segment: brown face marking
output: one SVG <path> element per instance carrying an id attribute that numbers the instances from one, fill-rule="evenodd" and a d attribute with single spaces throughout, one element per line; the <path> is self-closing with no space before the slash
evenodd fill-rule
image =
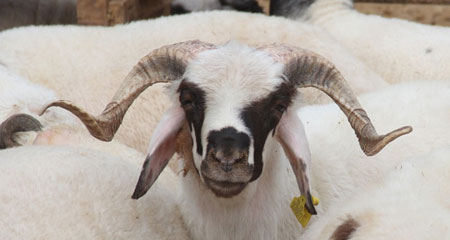
<path id="1" fill-rule="evenodd" d="M 193 142 L 189 129 L 189 124 L 186 122 L 177 134 L 176 141 L 176 152 L 181 156 L 182 156 L 181 160 L 184 161 L 183 177 L 187 177 L 186 176 L 190 170 L 194 169 L 196 170 L 198 175 L 198 171 L 194 164 L 193 155 L 192 150 Z"/>
<path id="2" fill-rule="evenodd" d="M 277 125 L 280 120 L 283 113 L 291 103 L 292 100 L 297 92 L 296 86 L 287 81 L 279 85 L 277 89 L 266 97 L 250 104 L 243 109 L 241 113 L 241 118 L 243 119 L 245 126 L 249 129 L 254 141 L 254 172 L 251 181 L 255 180 L 260 176 L 263 167 L 262 154 L 267 136 Z"/>
<path id="3" fill-rule="evenodd" d="M 353 236 L 352 235 L 357 229 L 360 225 L 357 221 L 350 217 L 349 218 L 336 228 L 336 229 L 330 239 L 333 240 L 351 240 L 349 239 Z"/>
<path id="4" fill-rule="evenodd" d="M 180 85 L 177 91 L 180 95 L 179 100 L 185 112 L 188 123 L 191 131 L 194 130 L 195 134 L 195 139 L 197 146 L 196 152 L 200 155 L 202 155 L 203 149 L 201 138 L 201 131 L 204 119 L 205 109 L 206 109 L 205 100 L 205 92 L 196 85 L 196 84 L 183 80 Z"/>

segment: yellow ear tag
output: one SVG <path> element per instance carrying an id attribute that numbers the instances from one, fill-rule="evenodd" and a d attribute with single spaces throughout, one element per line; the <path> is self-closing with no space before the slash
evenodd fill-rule
<path id="1" fill-rule="evenodd" d="M 311 213 L 306 209 L 306 200 L 305 196 L 301 196 L 299 197 L 294 197 L 292 201 L 291 202 L 290 206 L 297 219 L 302 226 L 304 228 L 305 228 L 309 221 L 311 217 Z M 313 203 L 316 207 L 319 203 L 319 199 L 311 195 Z"/>

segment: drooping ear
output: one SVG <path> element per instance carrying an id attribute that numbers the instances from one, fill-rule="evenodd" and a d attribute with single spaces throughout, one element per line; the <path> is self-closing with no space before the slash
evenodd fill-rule
<path id="1" fill-rule="evenodd" d="M 166 111 L 163 115 L 155 130 L 150 142 L 147 155 L 137 184 L 133 193 L 132 198 L 137 199 L 143 196 L 151 187 L 174 154 L 176 149 L 176 139 L 178 131 L 181 129 L 185 121 L 185 114 L 183 110 L 179 105 Z"/>
<path id="2" fill-rule="evenodd" d="M 275 137 L 280 143 L 283 148 L 286 155 L 289 160 L 296 178 L 301 194 L 306 197 L 306 209 L 312 214 L 317 214 L 317 213 L 314 207 L 310 191 L 309 180 L 309 170 L 311 159 L 311 155 L 305 133 L 304 126 L 294 110 L 288 109 L 283 115 L 278 124 L 275 133 Z"/>

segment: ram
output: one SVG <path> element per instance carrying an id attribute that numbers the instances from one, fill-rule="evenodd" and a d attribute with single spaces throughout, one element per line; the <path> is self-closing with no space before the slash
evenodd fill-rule
<path id="1" fill-rule="evenodd" d="M 54 90 L 58 96 L 81 104 L 90 112 L 99 112 L 106 103 L 107 97 L 111 97 L 129 70 L 140 58 L 151 50 L 165 45 L 188 40 L 197 39 L 218 44 L 222 44 L 232 39 L 257 47 L 266 44 L 277 42 L 293 44 L 316 52 L 331 60 L 336 65 L 357 94 L 386 87 L 387 83 L 325 33 L 313 26 L 277 17 L 269 17 L 258 14 L 221 11 L 197 13 L 168 17 L 111 27 L 85 27 L 75 26 L 29 27 L 10 30 L 0 33 L 0 60 L 10 69 L 32 81 Z M 123 125 L 117 134 L 116 139 L 145 153 L 147 143 L 146 137 L 151 135 L 164 110 L 169 106 L 169 100 L 162 92 L 162 86 L 154 86 L 152 89 L 142 94 L 128 113 Z M 303 104 L 330 101 L 327 97 L 312 91 L 301 91 L 304 98 Z"/>
<path id="2" fill-rule="evenodd" d="M 176 200 L 177 184 L 175 175 L 170 171 L 164 171 L 157 184 L 146 201 L 138 202 L 131 201 L 129 192 L 135 182 L 144 156 L 135 150 L 115 141 L 107 143 L 97 141 L 80 129 L 80 124 L 68 113 L 55 108 L 40 118 L 37 113 L 49 102 L 57 99 L 52 91 L 32 83 L 0 66 L 0 167 L 3 172 L 0 177 L 0 210 L 2 214 L 0 221 L 0 239 L 59 239 L 63 236 L 67 239 L 110 239 L 114 238 L 129 239 L 188 239 L 188 233 L 183 222 Z M 30 144 L 51 146 L 29 146 Z"/>
<path id="3" fill-rule="evenodd" d="M 292 0 L 287 1 L 281 0 L 271 0 L 271 14 L 284 16 L 297 19 L 303 22 L 311 23 L 321 27 L 363 61 L 372 69 L 386 80 L 390 82 L 399 82 L 407 80 L 450 80 L 450 28 L 446 27 L 426 25 L 398 19 L 362 14 L 353 9 L 353 0 L 318 0 L 314 1 Z"/>
<path id="4" fill-rule="evenodd" d="M 296 104 L 299 100 L 296 88 L 314 87 L 329 95 L 346 115 L 359 140 L 360 145 L 365 154 L 374 155 L 394 139 L 411 131 L 411 127 L 403 127 L 385 135 L 378 135 L 366 113 L 361 107 L 339 71 L 325 58 L 307 50 L 278 44 L 269 45 L 256 49 L 234 42 L 219 47 L 199 41 L 188 41 L 156 49 L 140 60 L 127 76 L 113 98 L 100 115 L 95 117 L 70 102 L 61 100 L 49 104 L 46 108 L 58 106 L 70 111 L 84 123 L 92 135 L 101 140 L 108 141 L 112 139 L 131 104 L 146 88 L 158 82 L 170 82 L 168 93 L 174 105 L 163 116 L 154 133 L 149 145 L 148 152 L 140 177 L 132 197 L 137 200 L 148 191 L 175 152 L 177 141 L 184 160 L 184 178 L 182 182 L 182 196 L 181 209 L 183 217 L 192 237 L 196 239 L 288 239 L 299 235 L 301 228 L 289 210 L 289 199 L 301 193 L 306 199 L 306 209 L 313 214 L 317 213 L 313 203 L 309 184 L 310 154 L 302 123 L 296 114 Z"/>

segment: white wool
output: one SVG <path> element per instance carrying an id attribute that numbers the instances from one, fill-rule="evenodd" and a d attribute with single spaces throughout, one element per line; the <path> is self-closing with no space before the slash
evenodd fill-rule
<path id="1" fill-rule="evenodd" d="M 450 80 L 450 27 L 432 26 L 394 18 L 386 18 L 374 15 L 368 15 L 360 13 L 353 8 L 352 0 L 316 0 L 305 13 L 303 19 L 322 28 L 343 45 L 372 69 L 386 80 L 393 83 L 410 80 Z"/>
<path id="2" fill-rule="evenodd" d="M 411 133 L 396 140 L 385 147 L 381 152 L 374 156 L 368 157 L 361 151 L 355 135 L 344 116 L 338 107 L 332 104 L 321 106 L 305 107 L 299 111 L 299 115 L 304 123 L 312 155 L 312 185 L 313 191 L 321 200 L 320 208 L 326 210 L 334 203 L 347 197 L 357 188 L 363 187 L 368 183 L 383 176 L 386 172 L 404 160 L 430 151 L 435 148 L 444 147 L 450 145 L 450 125 L 448 120 L 450 116 L 450 82 L 434 81 L 400 83 L 383 90 L 360 96 L 360 102 L 371 118 L 374 125 L 379 133 L 387 132 L 398 126 L 410 125 L 414 129 Z"/>
<path id="3" fill-rule="evenodd" d="M 50 109 L 47 114 L 40 116 L 39 115 L 43 108 L 47 104 L 58 99 L 56 96 L 55 92 L 38 84 L 31 82 L 2 65 L 0 63 L 0 121 L 4 121 L 9 117 L 15 114 L 23 113 L 28 114 L 34 117 L 44 124 L 44 129 L 49 129 L 55 125 L 76 126 L 80 126 L 73 115 L 61 109 Z"/>
<path id="4" fill-rule="evenodd" d="M 450 144 L 446 148 L 438 149 L 432 151 L 400 163 L 382 179 L 374 179 L 374 182 L 356 191 L 354 195 L 335 205 L 317 221 L 311 225 L 300 239 L 328 239 L 336 230 L 342 224 L 348 219 L 353 219 L 358 225 L 348 239 L 356 240 L 361 239 L 450 239 L 450 233 L 450 206 L 448 202 L 450 195 L 448 184 L 450 180 Z"/>
<path id="5" fill-rule="evenodd" d="M 91 149 L 78 147 L 46 146 L 24 146 L 0 151 L 0 165 L 2 172 L 0 179 L 0 210 L 2 214 L 0 221 L 0 239 L 7 239 L 159 239 L 188 239 L 187 234 L 175 201 L 173 188 L 175 177 L 171 171 L 164 171 L 147 196 L 141 201 L 131 200 L 131 194 L 141 166 L 121 158 Z M 142 155 L 136 152 L 133 159 L 144 159 Z"/>
<path id="6" fill-rule="evenodd" d="M 0 116 L 3 121 L 5 117 L 19 112 L 24 112 L 28 113 L 31 111 L 37 113 L 42 107 L 42 103 L 58 99 L 57 98 L 53 91 L 45 88 L 36 83 L 32 83 L 15 73 L 11 71 L 4 66 L 0 64 Z"/>
<path id="7" fill-rule="evenodd" d="M 386 86 L 386 82 L 377 75 L 321 30 L 313 26 L 277 17 L 269 17 L 259 14 L 219 11 L 166 17 L 111 27 L 64 26 L 19 28 L 0 33 L 0 60 L 9 68 L 34 82 L 39 83 L 55 91 L 59 98 L 71 100 L 94 115 L 100 113 L 109 101 L 120 84 L 130 70 L 141 58 L 152 50 L 162 46 L 178 42 L 195 39 L 216 44 L 222 44 L 233 39 L 252 46 L 258 46 L 275 42 L 287 43 L 314 51 L 324 56 L 334 63 L 357 93 L 362 93 Z M 118 140 L 143 152 L 162 113 L 169 105 L 167 97 L 161 93 L 162 84 L 157 84 L 140 95 L 128 112 L 116 136 Z M 305 103 L 329 101 L 328 98 L 309 90 L 305 92 Z"/>

